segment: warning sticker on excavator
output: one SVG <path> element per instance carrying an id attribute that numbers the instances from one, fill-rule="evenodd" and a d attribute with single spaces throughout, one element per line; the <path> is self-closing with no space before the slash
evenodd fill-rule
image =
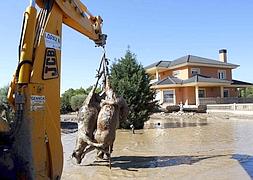
<path id="1" fill-rule="evenodd" d="M 50 33 L 45 32 L 45 44 L 47 48 L 52 48 L 56 49 L 61 50 L 61 41 L 60 36 L 55 35 Z"/>
<path id="2" fill-rule="evenodd" d="M 31 111 L 33 111 L 44 110 L 45 106 L 45 96 L 31 95 L 30 99 L 31 107 Z"/>

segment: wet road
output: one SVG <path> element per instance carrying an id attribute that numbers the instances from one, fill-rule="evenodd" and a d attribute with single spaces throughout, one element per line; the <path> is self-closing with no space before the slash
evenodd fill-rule
<path id="1" fill-rule="evenodd" d="M 203 115 L 203 117 L 199 116 L 196 117 L 192 116 L 188 119 L 173 119 L 165 117 L 154 117 L 147 123 L 145 127 L 150 129 L 138 130 L 135 135 L 128 131 L 118 129 L 114 149 L 112 156 L 112 169 L 110 170 L 107 162 L 96 161 L 94 152 L 89 153 L 83 161 L 82 165 L 76 165 L 70 156 L 75 144 L 76 133 L 72 130 L 67 133 L 63 133 L 62 137 L 64 148 L 65 164 L 62 179 L 159 179 L 249 179 L 253 179 L 253 118 L 241 116 L 227 116 Z"/>

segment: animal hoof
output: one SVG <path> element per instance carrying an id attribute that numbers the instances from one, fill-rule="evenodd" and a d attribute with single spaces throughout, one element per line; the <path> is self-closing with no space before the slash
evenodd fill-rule
<path id="1" fill-rule="evenodd" d="M 97 155 L 98 160 L 99 159 L 103 159 L 104 153 L 101 151 L 99 151 Z"/>
<path id="2" fill-rule="evenodd" d="M 110 155 L 108 153 L 104 154 L 103 160 L 104 159 L 105 160 L 109 160 Z"/>
<path id="3" fill-rule="evenodd" d="M 75 153 L 77 152 L 73 152 L 72 155 L 72 159 L 74 157 L 76 159 L 76 163 L 79 164 L 81 164 L 82 159 Z"/>
<path id="4" fill-rule="evenodd" d="M 81 164 L 82 159 L 80 158 L 76 158 L 76 162 L 77 164 Z"/>

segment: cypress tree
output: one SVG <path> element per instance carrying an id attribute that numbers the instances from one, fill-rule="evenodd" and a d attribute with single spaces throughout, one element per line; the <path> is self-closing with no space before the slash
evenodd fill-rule
<path id="1" fill-rule="evenodd" d="M 139 129 L 144 127 L 144 122 L 148 120 L 150 114 L 155 107 L 155 103 L 153 101 L 155 93 L 154 91 L 150 89 L 150 78 L 141 64 L 138 64 L 137 59 L 135 54 L 134 54 L 128 49 L 124 57 L 122 57 L 112 64 L 111 69 L 111 84 L 117 95 L 124 97 L 128 103 L 129 109 L 128 121 L 120 123 L 120 128 L 130 128 L 130 125 L 133 124 L 135 128 Z"/>

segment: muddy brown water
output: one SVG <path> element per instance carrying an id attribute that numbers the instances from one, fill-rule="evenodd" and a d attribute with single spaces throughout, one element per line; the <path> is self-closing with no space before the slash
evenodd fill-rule
<path id="1" fill-rule="evenodd" d="M 95 159 L 96 152 L 94 151 L 88 154 L 83 161 L 81 165 L 76 165 L 74 160 L 70 157 L 75 144 L 76 136 L 76 131 L 63 131 L 62 137 L 64 152 L 64 167 L 62 179 L 117 179 L 241 179 L 253 179 L 253 117 L 213 115 L 203 117 L 179 118 L 176 119 L 164 117 L 154 118 L 147 122 L 144 130 L 137 130 L 135 134 L 127 130 L 117 130 L 117 134 L 112 157 L 112 169 L 108 169 L 108 162 L 104 161 L 99 161 Z M 76 127 L 72 124 L 71 128 Z"/>

